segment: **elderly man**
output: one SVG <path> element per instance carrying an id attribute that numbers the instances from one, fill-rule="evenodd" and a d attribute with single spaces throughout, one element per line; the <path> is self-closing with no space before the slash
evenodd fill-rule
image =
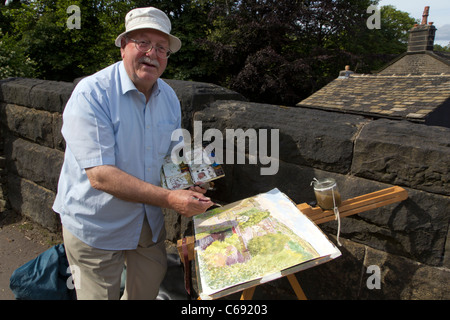
<path id="1" fill-rule="evenodd" d="M 127 281 L 122 299 L 155 299 L 166 270 L 165 234 L 164 219 L 161 208 L 170 208 L 187 217 L 204 212 L 213 204 L 204 194 L 206 190 L 197 187 L 186 190 L 169 191 L 160 187 L 160 170 L 164 156 L 169 153 L 175 142 L 170 141 L 172 132 L 181 126 L 181 114 L 179 102 L 174 92 L 160 77 L 166 68 L 169 56 L 180 49 L 182 41 L 170 34 L 171 24 L 167 16 L 160 10 L 151 7 L 134 9 L 127 14 L 125 21 L 126 31 L 118 36 L 114 44 L 120 48 L 122 60 L 82 80 L 74 90 L 64 110 L 62 132 L 67 145 L 56 198 L 53 209 L 61 215 L 65 248 L 75 281 L 78 299 L 118 299 L 120 295 L 120 282 L 124 263 L 127 268 Z"/>

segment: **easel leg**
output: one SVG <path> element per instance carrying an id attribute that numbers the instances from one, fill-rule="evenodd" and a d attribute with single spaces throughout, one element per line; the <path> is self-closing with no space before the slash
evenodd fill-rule
<path id="1" fill-rule="evenodd" d="M 296 274 L 291 274 L 286 276 L 289 281 L 299 301 L 300 300 L 307 300 L 307 298 L 302 289 L 295 275 Z"/>
<path id="2" fill-rule="evenodd" d="M 256 287 L 257 286 L 246 289 L 242 292 L 240 300 L 251 300 L 255 291 Z"/>

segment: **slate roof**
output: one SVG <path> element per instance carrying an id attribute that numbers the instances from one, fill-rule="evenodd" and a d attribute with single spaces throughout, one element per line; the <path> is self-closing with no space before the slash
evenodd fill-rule
<path id="1" fill-rule="evenodd" d="M 422 51 L 420 52 L 406 52 L 400 55 L 391 61 L 378 71 L 377 74 L 388 75 L 406 75 L 410 74 L 414 75 L 429 74 L 450 74 L 450 52 L 428 51 Z"/>
<path id="2" fill-rule="evenodd" d="M 340 72 L 339 77 L 296 105 L 300 107 L 304 107 L 321 109 L 378 117 L 382 117 L 415 121 L 430 125 L 438 125 L 450 127 L 450 52 L 433 52 L 433 46 L 436 29 L 432 22 L 427 23 L 429 9 L 427 5 L 424 10 L 421 26 L 417 24 L 409 31 L 408 50 L 387 64 L 376 73 L 367 75 L 356 74 L 350 70 Z"/>
<path id="3" fill-rule="evenodd" d="M 370 75 L 353 74 L 349 77 L 339 77 L 309 97 L 300 102 L 297 106 L 368 115 L 390 118 L 405 118 L 411 120 L 423 121 L 427 115 L 444 104 L 450 104 L 450 74 L 432 75 Z"/>

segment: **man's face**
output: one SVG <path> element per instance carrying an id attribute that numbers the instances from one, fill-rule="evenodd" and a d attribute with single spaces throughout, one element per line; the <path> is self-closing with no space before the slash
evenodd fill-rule
<path id="1" fill-rule="evenodd" d="M 161 58 L 158 57 L 154 48 L 147 53 L 141 52 L 137 49 L 134 41 L 129 40 L 126 44 L 122 41 L 121 53 L 125 68 L 130 78 L 139 90 L 149 90 L 163 73 L 167 65 L 167 59 Z M 162 46 L 165 48 L 169 48 L 169 43 L 168 36 L 156 30 L 150 29 L 143 29 L 130 32 L 127 37 L 139 41 L 146 41 L 151 42 L 152 46 Z"/>

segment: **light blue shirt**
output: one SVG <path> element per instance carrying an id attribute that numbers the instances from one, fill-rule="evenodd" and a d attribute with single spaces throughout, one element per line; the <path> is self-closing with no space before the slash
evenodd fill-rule
<path id="1" fill-rule="evenodd" d="M 137 90 L 127 74 L 122 61 L 110 66 L 80 81 L 74 90 L 64 110 L 62 132 L 66 145 L 65 157 L 60 176 L 57 193 L 53 209 L 60 214 L 62 224 L 73 234 L 85 243 L 97 248 L 111 250 L 129 250 L 137 247 L 145 214 L 153 232 L 153 240 L 156 241 L 164 224 L 164 217 L 159 207 L 124 201 L 104 192 L 92 188 L 85 172 L 86 168 L 103 165 L 113 165 L 134 176 L 149 183 L 160 186 L 160 171 L 164 156 L 169 153 L 175 143 L 171 141 L 172 132 L 181 126 L 181 113 L 180 104 L 174 91 L 163 80 L 158 79 L 148 102 L 143 94 Z"/>

